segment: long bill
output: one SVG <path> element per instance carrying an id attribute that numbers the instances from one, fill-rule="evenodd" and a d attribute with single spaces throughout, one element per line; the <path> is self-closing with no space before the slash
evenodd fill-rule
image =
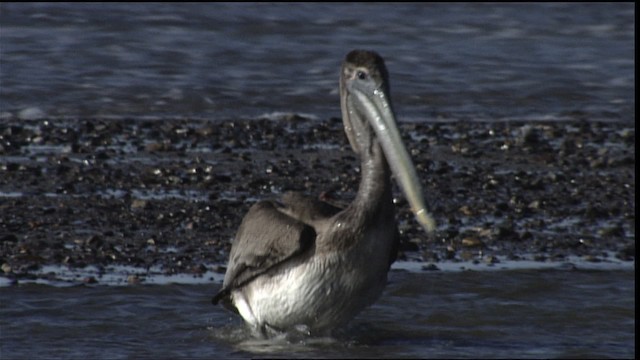
<path id="1" fill-rule="evenodd" d="M 352 86 L 350 92 L 357 100 L 369 116 L 366 116 L 375 132 L 392 171 L 406 197 L 417 220 L 428 234 L 435 230 L 436 224 L 425 203 L 423 193 L 415 167 L 401 139 L 393 112 L 385 93 L 379 89 L 368 91 Z"/>

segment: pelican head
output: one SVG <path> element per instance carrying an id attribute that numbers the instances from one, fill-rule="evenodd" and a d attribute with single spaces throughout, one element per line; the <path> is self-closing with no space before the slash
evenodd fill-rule
<path id="1" fill-rule="evenodd" d="M 381 56 L 374 52 L 361 50 L 352 50 L 346 57 L 342 65 L 340 76 L 340 92 L 342 115 L 345 131 L 352 149 L 361 156 L 366 158 L 375 144 L 380 144 L 392 172 L 405 195 L 417 220 L 427 232 L 432 232 L 435 228 L 435 222 L 427 209 L 415 167 L 403 143 L 398 130 L 390 96 L 390 92 L 387 68 Z"/>

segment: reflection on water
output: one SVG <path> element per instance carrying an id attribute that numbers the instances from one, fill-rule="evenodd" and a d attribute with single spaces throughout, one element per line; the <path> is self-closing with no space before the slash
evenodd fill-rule
<path id="1" fill-rule="evenodd" d="M 2 357 L 31 359 L 40 356 L 67 358 L 136 358 L 140 357 L 211 358 L 265 356 L 302 357 L 365 357 L 386 358 L 409 357 L 632 357 L 635 353 L 635 276 L 633 271 L 579 271 L 549 270 L 434 272 L 411 272 L 396 270 L 391 273 L 390 282 L 382 298 L 331 338 L 308 338 L 294 333 L 267 340 L 253 338 L 237 316 L 210 304 L 210 298 L 219 284 L 194 285 L 94 286 L 55 287 L 39 285 L 25 285 L 1 288 Z"/>

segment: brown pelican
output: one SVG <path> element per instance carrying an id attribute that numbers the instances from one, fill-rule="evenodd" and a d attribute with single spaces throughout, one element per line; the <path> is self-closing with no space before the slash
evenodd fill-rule
<path id="1" fill-rule="evenodd" d="M 340 80 L 341 109 L 345 131 L 351 146 L 361 159 L 361 180 L 355 200 L 344 209 L 339 208 L 322 201 L 296 193 L 285 193 L 280 203 L 269 201 L 260 201 L 253 205 L 242 221 L 231 249 L 229 262 L 221 291 L 213 297 L 213 304 L 222 301 L 226 307 L 239 313 L 245 321 L 265 334 L 266 330 L 284 331 L 301 327 L 314 334 L 324 333 L 344 324 L 379 297 L 386 285 L 388 270 L 396 258 L 398 235 L 394 217 L 391 180 L 392 173 L 401 187 L 419 223 L 429 232 L 433 230 L 435 224 L 426 207 L 415 169 L 399 135 L 389 93 L 388 73 L 382 58 L 375 52 L 355 50 L 348 53 L 341 67 Z"/>

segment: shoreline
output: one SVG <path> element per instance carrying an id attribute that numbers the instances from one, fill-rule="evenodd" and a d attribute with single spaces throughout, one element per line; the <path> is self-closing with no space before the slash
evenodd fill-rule
<path id="1" fill-rule="evenodd" d="M 30 274 L 19 279 L 0 275 L 0 288 L 20 285 L 33 284 L 60 287 L 88 285 L 95 286 L 178 285 L 214 285 L 221 286 L 224 276 L 224 265 L 216 264 L 206 264 L 200 272 L 168 274 L 164 273 L 162 267 L 148 268 L 140 268 L 122 265 L 113 265 L 105 267 L 90 265 L 84 268 L 74 268 L 56 265 L 45 265 Z M 533 256 L 525 256 L 519 260 L 509 260 L 491 256 L 491 260 L 455 261 L 445 261 L 437 263 L 430 263 L 409 260 L 395 261 L 389 272 L 432 273 L 481 272 L 496 271 L 635 271 L 635 261 L 626 261 L 620 260 L 609 254 L 607 258 L 594 260 L 570 256 L 563 260 L 533 260 Z"/>
<path id="2" fill-rule="evenodd" d="M 231 240 L 250 204 L 259 199 L 276 199 L 287 189 L 314 195 L 327 191 L 342 202 L 353 198 L 359 181 L 358 160 L 348 146 L 340 119 L 319 120 L 295 114 L 279 114 L 265 118 L 242 120 L 208 121 L 200 119 L 81 119 L 6 120 L 0 127 L 0 244 L 1 277 L 19 282 L 40 274 L 47 265 L 77 269 L 88 267 L 130 266 L 137 268 L 161 267 L 165 275 L 206 273 L 215 264 L 226 264 Z M 399 123 L 400 130 L 417 168 L 427 198 L 439 226 L 434 235 L 427 237 L 415 222 L 404 199 L 396 189 L 396 218 L 401 235 L 400 260 L 439 267 L 445 263 L 499 261 L 492 266 L 514 261 L 565 262 L 574 257 L 594 264 L 614 260 L 635 265 L 635 123 L 587 121 L 578 117 L 574 120 L 552 121 Z"/>

